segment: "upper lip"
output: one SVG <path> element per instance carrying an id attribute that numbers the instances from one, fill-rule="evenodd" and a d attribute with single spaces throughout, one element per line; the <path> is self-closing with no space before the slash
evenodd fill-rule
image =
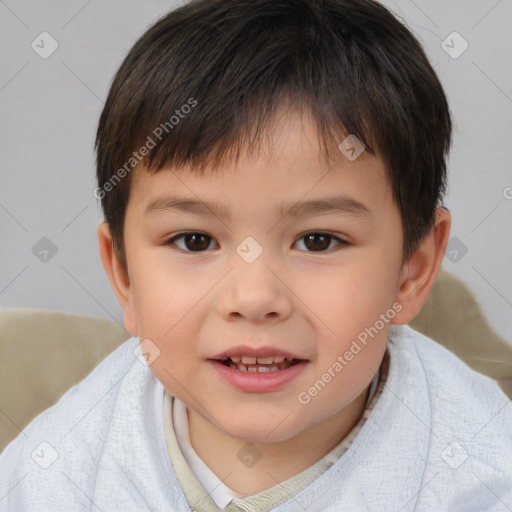
<path id="1" fill-rule="evenodd" d="M 304 359 L 299 356 L 287 351 L 280 349 L 276 347 L 266 346 L 256 348 L 245 345 L 239 345 L 228 349 L 211 357 L 213 359 L 222 361 L 231 357 L 241 357 L 245 356 L 261 358 L 275 356 L 281 356 L 290 359 Z"/>

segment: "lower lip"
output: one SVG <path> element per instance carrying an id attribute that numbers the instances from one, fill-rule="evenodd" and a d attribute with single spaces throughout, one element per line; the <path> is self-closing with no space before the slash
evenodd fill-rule
<path id="1" fill-rule="evenodd" d="M 286 369 L 273 372 L 254 372 L 237 370 L 225 365 L 218 361 L 214 360 L 207 360 L 228 383 L 240 390 L 253 393 L 261 393 L 274 391 L 284 386 L 304 371 L 308 361 L 302 361 L 293 365 Z"/>

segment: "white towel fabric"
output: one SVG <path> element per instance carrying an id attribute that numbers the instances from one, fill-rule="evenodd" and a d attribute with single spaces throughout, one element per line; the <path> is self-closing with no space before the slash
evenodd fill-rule
<path id="1" fill-rule="evenodd" d="M 327 471 L 292 499 L 274 508 L 273 512 L 340 512 L 396 512 L 504 512 L 512 509 L 512 403 L 493 380 L 475 372 L 448 350 L 407 326 L 391 326 L 389 343 L 390 364 L 387 382 L 374 409 L 348 451 Z M 67 392 L 55 405 L 36 417 L 0 455 L 0 512 L 45 512 L 99 510 L 103 512 L 160 511 L 191 511 L 175 475 L 167 451 L 163 428 L 163 387 L 147 366 L 134 356 L 138 351 L 138 337 L 129 339 L 105 359 L 82 381 Z"/>

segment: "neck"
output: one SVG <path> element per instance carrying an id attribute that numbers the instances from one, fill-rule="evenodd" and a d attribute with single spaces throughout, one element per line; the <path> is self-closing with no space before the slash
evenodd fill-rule
<path id="1" fill-rule="evenodd" d="M 300 473 L 313 465 L 335 448 L 355 426 L 364 412 L 369 392 L 369 385 L 361 394 L 346 407 L 323 422 L 301 432 L 294 437 L 281 442 L 265 443 L 252 443 L 262 456 L 257 463 L 248 467 L 235 456 L 249 441 L 230 436 L 217 428 L 193 411 L 187 408 L 190 440 L 195 451 L 204 462 L 217 476 L 223 483 L 236 492 L 244 496 L 249 496 L 270 488 Z"/>

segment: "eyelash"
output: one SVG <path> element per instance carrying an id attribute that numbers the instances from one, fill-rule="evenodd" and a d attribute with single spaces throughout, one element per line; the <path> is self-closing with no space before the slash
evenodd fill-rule
<path id="1" fill-rule="evenodd" d="M 338 237 L 331 234 L 322 232 L 310 231 L 300 236 L 296 241 L 302 240 L 307 236 L 312 234 L 324 236 L 329 238 L 338 242 L 338 245 L 331 249 L 320 251 L 305 251 L 313 254 L 318 253 L 322 253 L 333 252 L 341 249 L 345 246 L 351 245 L 348 242 Z M 204 233 L 192 231 L 187 231 L 185 232 L 181 232 L 175 235 L 166 241 L 164 245 L 173 246 L 172 250 L 191 254 L 198 253 L 207 252 L 207 250 L 201 251 L 195 251 L 185 250 L 180 248 L 176 246 L 174 242 L 182 238 L 187 235 L 191 234 L 195 234 L 204 236 L 211 239 L 213 242 L 214 238 Z"/>

